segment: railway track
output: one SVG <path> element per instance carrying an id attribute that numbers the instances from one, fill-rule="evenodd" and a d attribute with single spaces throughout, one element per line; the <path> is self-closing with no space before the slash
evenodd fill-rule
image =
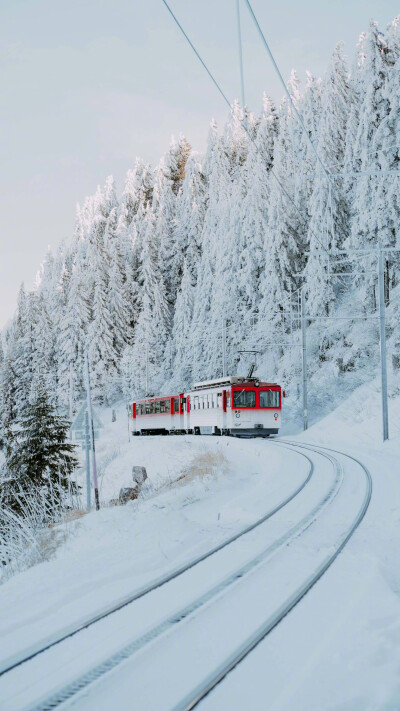
<path id="1" fill-rule="evenodd" d="M 311 480 L 315 470 L 314 463 L 305 451 L 329 462 L 333 475 L 327 489 L 311 509 L 286 531 L 207 590 L 167 616 L 143 634 L 136 637 L 102 662 L 92 667 L 85 673 L 38 699 L 33 705 L 26 707 L 37 711 L 56 708 L 90 690 L 91 685 L 144 649 L 155 645 L 171 633 L 176 634 L 183 625 L 206 613 L 210 606 L 222 603 L 239 587 L 264 574 L 274 557 L 278 559 L 306 533 L 330 507 L 340 492 L 344 481 L 343 465 L 334 454 L 346 457 L 343 453 L 300 443 L 282 440 L 273 444 L 293 449 L 308 459 L 309 465 L 308 475 L 297 490 L 261 519 L 188 566 L 184 570 L 195 566 L 261 526 L 295 499 Z M 371 478 L 364 466 L 353 457 L 347 456 L 362 470 L 365 481 L 364 495 L 355 515 L 337 538 L 329 553 L 306 575 L 289 595 L 285 595 L 271 613 L 246 636 L 206 674 L 179 699 L 163 707 L 175 711 L 184 711 L 192 709 L 246 657 L 291 610 L 320 578 L 336 558 L 360 523 L 368 506 L 372 491 Z M 8 666 L 8 672 L 63 640 L 59 639 L 32 654 L 25 655 L 25 659 Z M 175 572 L 173 576 L 151 588 L 147 592 L 174 579 L 184 572 Z M 109 609 L 102 618 L 96 615 L 90 625 L 111 614 Z M 79 630 L 75 629 L 68 637 L 76 635 Z M 125 600 L 119 609 L 130 604 Z M 137 592 L 130 602 L 138 599 Z M 147 593 L 142 591 L 140 597 Z"/>
<path id="2" fill-rule="evenodd" d="M 22 652 L 0 661 L 0 677 L 69 638 L 90 627 L 97 622 L 112 614 L 117 612 L 156 589 L 170 582 L 197 565 L 257 528 L 288 504 L 306 487 L 314 473 L 314 466 L 310 459 L 305 455 L 308 465 L 306 475 L 300 485 L 294 489 L 275 506 L 267 511 L 263 516 L 238 531 L 207 551 L 196 556 L 146 584 L 110 604 L 97 609 L 95 613 L 60 629 L 53 634 L 42 639 Z"/>

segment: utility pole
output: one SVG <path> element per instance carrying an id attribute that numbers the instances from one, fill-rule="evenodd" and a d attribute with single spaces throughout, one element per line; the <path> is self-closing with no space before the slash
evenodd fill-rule
<path id="1" fill-rule="evenodd" d="M 91 432 L 90 434 L 92 459 L 93 480 L 94 486 L 95 502 L 96 510 L 100 510 L 98 485 L 97 474 L 96 458 L 95 451 L 95 439 L 94 432 L 93 415 L 91 395 L 90 384 L 90 378 L 88 356 L 86 352 L 85 359 L 86 374 L 87 386 L 87 404 L 89 416 Z"/>
<path id="2" fill-rule="evenodd" d="M 302 339 L 302 369 L 303 391 L 303 429 L 308 430 L 308 417 L 307 394 L 307 362 L 306 339 L 306 327 L 305 302 L 305 289 L 303 285 L 301 292 L 301 317 Z"/>
<path id="3" fill-rule="evenodd" d="M 380 349 L 381 371 L 381 382 L 382 412 L 383 442 L 389 439 L 388 419 L 388 405 L 387 382 L 386 340 L 385 317 L 385 296 L 384 273 L 383 251 L 381 246 L 379 250 L 378 270 L 379 292 L 379 309 L 380 313 L 379 317 L 380 323 Z"/>
<path id="4" fill-rule="evenodd" d="M 226 358 L 226 320 L 224 317 L 222 320 L 222 353 L 223 377 L 227 377 Z"/>
<path id="5" fill-rule="evenodd" d="M 72 361 L 70 361 L 69 368 L 69 417 L 72 423 L 73 413 L 73 366 Z"/>
<path id="6" fill-rule="evenodd" d="M 91 505 L 91 493 L 90 470 L 90 441 L 89 420 L 89 416 L 87 411 L 85 411 L 85 447 L 86 469 L 86 482 L 87 504 L 87 510 L 90 511 Z"/>
<path id="7" fill-rule="evenodd" d="M 148 396 L 149 392 L 149 360 L 148 345 L 148 341 L 146 341 L 146 369 L 145 373 L 146 383 L 146 396 Z"/>

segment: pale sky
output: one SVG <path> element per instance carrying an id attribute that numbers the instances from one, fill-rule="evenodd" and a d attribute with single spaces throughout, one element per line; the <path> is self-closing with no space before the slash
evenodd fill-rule
<path id="1" fill-rule="evenodd" d="M 76 206 L 112 173 L 121 191 L 124 177 L 137 155 L 155 164 L 166 149 L 172 134 L 184 133 L 195 150 L 204 151 L 210 118 L 223 122 L 227 110 L 213 85 L 174 24 L 161 0 L 0 0 L 0 329 L 15 310 L 17 292 L 22 281 L 30 288 L 49 244 L 54 250 L 62 240 L 71 240 Z M 307 68 L 317 76 L 324 73 L 335 43 L 343 39 L 350 60 L 358 37 L 373 17 L 383 30 L 399 11 L 398 0 L 273 0 L 252 0 L 253 7 L 285 79 L 294 67 L 303 80 Z M 235 0 L 169 0 L 172 8 L 231 100 L 240 96 Z M 258 111 L 263 90 L 277 100 L 283 94 L 243 3 L 242 20 L 247 105 Z"/>

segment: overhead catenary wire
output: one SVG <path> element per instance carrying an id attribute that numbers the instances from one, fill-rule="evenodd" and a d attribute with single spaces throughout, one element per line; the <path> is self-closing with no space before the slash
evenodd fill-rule
<path id="1" fill-rule="evenodd" d="M 237 21 L 238 37 L 239 64 L 240 71 L 241 93 L 243 111 L 245 111 L 245 91 L 244 74 L 243 63 L 242 40 L 241 26 L 240 9 L 240 0 L 236 0 Z"/>
<path id="2" fill-rule="evenodd" d="M 251 5 L 249 0 L 244 0 L 262 41 L 263 44 L 270 58 L 282 86 L 299 123 L 323 171 L 328 180 L 330 180 L 330 174 L 322 161 L 316 148 L 307 131 L 300 113 L 295 105 L 288 89 L 267 41 Z"/>
<path id="3" fill-rule="evenodd" d="M 217 81 L 211 72 L 194 45 L 185 31 L 174 13 L 169 5 L 166 0 L 162 0 L 162 1 L 175 22 L 194 52 L 215 86 L 222 97 L 229 107 L 231 107 L 231 104 Z"/>
<path id="4" fill-rule="evenodd" d="M 166 0 L 162 0 L 162 1 L 179 29 L 196 55 L 209 76 L 230 110 L 232 109 L 232 104 L 228 99 L 207 65 L 183 28 Z M 281 189 L 282 191 L 293 206 L 300 217 L 303 223 L 310 231 L 324 252 L 329 255 L 329 251 L 310 227 L 306 219 L 299 208 L 274 171 L 271 167 L 270 172 Z M 259 156 L 259 150 L 257 145 L 245 122 L 242 121 L 242 127 L 247 134 L 251 142 L 255 145 L 257 152 Z"/>

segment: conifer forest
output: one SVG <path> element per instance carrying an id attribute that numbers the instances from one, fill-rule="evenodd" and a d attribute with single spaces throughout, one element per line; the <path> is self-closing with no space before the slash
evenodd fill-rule
<path id="1" fill-rule="evenodd" d="M 392 711 L 400 709 L 400 19 L 395 2 L 305 3 L 234 0 L 193 4 L 180 0 L 31 3 L 6 0 L 0 30 L 4 37 L 6 121 L 10 136 L 3 203 L 6 270 L 0 312 L 0 335 L 0 711 L 76 708 L 80 711 L 278 711 Z M 319 76 L 305 70 L 311 57 Z M 366 21 L 372 8 L 380 21 Z"/>
<path id="2" fill-rule="evenodd" d="M 74 235 L 55 252 L 46 253 L 33 290 L 20 289 L 16 314 L 3 333 L 1 359 L 1 403 L 3 436 L 28 405 L 32 388 L 44 379 L 49 398 L 58 409 L 67 413 L 71 388 L 74 405 L 84 397 L 84 358 L 87 351 L 95 402 L 109 404 L 117 400 L 189 386 L 194 381 L 222 375 L 222 332 L 225 327 L 228 374 L 248 370 L 248 356 L 239 350 L 257 350 L 257 369 L 270 379 L 285 382 L 296 407 L 296 386 L 299 376 L 299 289 L 304 279 L 308 315 L 319 318 L 310 321 L 309 369 L 316 399 L 320 370 L 332 380 L 350 373 L 352 386 L 371 375 L 370 365 L 378 363 L 378 322 L 347 317 L 374 314 L 377 307 L 377 259 L 373 247 L 400 247 L 400 91 L 400 25 L 397 17 L 384 32 L 373 21 L 361 36 L 350 61 L 338 43 L 322 79 L 308 73 L 303 82 L 293 70 L 288 83 L 289 92 L 308 132 L 306 137 L 286 96 L 277 106 L 264 94 L 260 113 L 252 113 L 235 102 L 224 127 L 211 121 L 206 152 L 200 156 L 185 136 L 174 137 L 156 168 L 137 158 L 120 190 L 111 176 L 77 207 Z M 385 296 L 391 373 L 400 366 L 400 288 L 398 282 L 399 251 L 385 252 Z M 312 149 L 308 137 L 317 149 L 322 167 Z"/>

